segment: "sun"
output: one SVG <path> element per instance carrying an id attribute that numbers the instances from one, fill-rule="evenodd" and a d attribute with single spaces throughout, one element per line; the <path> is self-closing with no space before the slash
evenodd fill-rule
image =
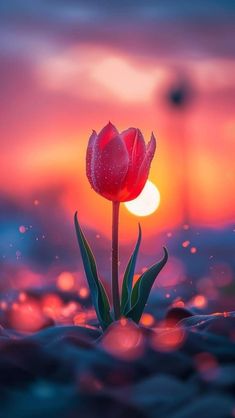
<path id="1" fill-rule="evenodd" d="M 159 191 L 155 185 L 150 181 L 148 180 L 140 195 L 135 199 L 131 201 L 126 202 L 125 205 L 128 210 L 128 211 L 137 216 L 146 216 L 150 215 L 155 212 L 158 208 L 160 204 L 160 195 Z"/>

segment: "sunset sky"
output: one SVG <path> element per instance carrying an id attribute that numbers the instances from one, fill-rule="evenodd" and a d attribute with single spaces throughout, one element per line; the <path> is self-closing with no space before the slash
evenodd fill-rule
<path id="1" fill-rule="evenodd" d="M 77 208 L 82 224 L 102 231 L 108 237 L 110 225 L 110 203 L 99 196 L 91 189 L 85 175 L 85 154 L 88 139 L 93 129 L 99 131 L 110 119 L 120 131 L 132 126 L 140 128 L 147 142 L 153 130 L 157 138 L 157 150 L 149 177 L 157 186 L 161 195 L 161 205 L 154 214 L 141 220 L 146 234 L 153 235 L 158 231 L 170 229 L 186 223 L 205 226 L 222 227 L 233 223 L 235 211 L 234 187 L 235 131 L 235 44 L 235 2 L 228 0 L 201 0 L 190 2 L 186 0 L 114 1 L 81 0 L 77 1 L 12 0 L 0 4 L 0 66 L 1 108 L 0 112 L 1 170 L 0 194 L 16 201 L 20 206 L 36 204 L 45 205 L 57 195 L 50 211 L 55 211 L 58 204 L 64 208 L 69 218 Z M 121 212 L 122 220 L 121 234 L 124 241 L 135 235 L 137 219 L 123 207 Z"/>

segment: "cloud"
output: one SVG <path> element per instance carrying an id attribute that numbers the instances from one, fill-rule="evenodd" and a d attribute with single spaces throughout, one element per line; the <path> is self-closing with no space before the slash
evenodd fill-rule
<path id="1" fill-rule="evenodd" d="M 53 54 L 37 62 L 37 71 L 38 79 L 42 87 L 52 92 L 64 92 L 72 96 L 98 101 L 115 101 L 127 103 L 143 103 L 153 101 L 157 83 L 163 72 L 162 68 L 157 68 L 153 64 L 149 65 L 146 64 L 141 67 L 129 57 L 118 54 L 111 50 L 80 45 L 78 48 L 70 48 L 63 53 Z"/>

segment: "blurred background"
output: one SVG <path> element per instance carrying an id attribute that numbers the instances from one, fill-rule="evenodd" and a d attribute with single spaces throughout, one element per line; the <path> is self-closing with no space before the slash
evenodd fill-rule
<path id="1" fill-rule="evenodd" d="M 187 303 L 197 308 L 212 310 L 233 310 L 235 303 L 234 277 L 235 229 L 234 170 L 235 148 L 235 43 L 235 4 L 233 0 L 200 0 L 193 2 L 182 0 L 116 1 L 74 0 L 14 0 L 0 4 L 0 85 L 1 89 L 0 134 L 1 147 L 0 160 L 1 173 L 0 194 L 0 285 L 2 310 L 11 293 L 28 288 L 55 286 L 63 291 L 82 291 L 86 296 L 86 286 L 73 226 L 73 212 L 78 210 L 81 223 L 96 255 L 101 275 L 108 286 L 110 267 L 110 246 L 111 204 L 92 190 L 85 176 L 85 154 L 88 139 L 93 129 L 99 131 L 110 119 L 120 131 L 132 126 L 139 127 L 148 141 L 153 130 L 158 142 L 156 155 L 152 164 L 150 179 L 159 189 L 161 200 L 158 210 L 148 217 L 138 218 L 122 207 L 121 214 L 121 254 L 120 271 L 122 275 L 137 233 L 137 222 L 141 221 L 144 237 L 138 267 L 139 273 L 161 255 L 162 244 L 168 247 L 170 254 L 168 266 L 159 278 L 154 296 L 166 305 Z"/>

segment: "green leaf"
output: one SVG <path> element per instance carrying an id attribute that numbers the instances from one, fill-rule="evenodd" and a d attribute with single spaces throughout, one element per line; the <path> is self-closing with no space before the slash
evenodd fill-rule
<path id="1" fill-rule="evenodd" d="M 152 287 L 157 276 L 162 269 L 165 265 L 168 259 L 168 254 L 167 249 L 163 246 L 164 254 L 162 259 L 151 267 L 141 275 L 135 284 L 132 291 L 131 298 L 131 308 L 125 316 L 132 319 L 134 322 L 138 323 L 140 319 L 146 304 Z"/>
<path id="2" fill-rule="evenodd" d="M 138 234 L 138 238 L 133 252 L 128 263 L 124 276 L 123 281 L 122 287 L 121 304 L 121 313 L 124 315 L 128 312 L 131 306 L 131 296 L 132 286 L 135 268 L 137 258 L 140 245 L 141 241 L 141 227 L 139 223 L 138 225 L 139 229 Z"/>
<path id="3" fill-rule="evenodd" d="M 107 328 L 113 321 L 110 312 L 110 307 L 107 295 L 103 286 L 101 282 L 98 277 L 97 269 L 95 260 L 94 256 L 86 239 L 82 231 L 78 222 L 77 215 L 76 211 L 74 218 L 76 233 L 79 246 L 83 262 L 85 272 L 89 286 L 91 294 L 92 302 L 96 311 L 97 316 L 101 326 L 103 330 Z"/>

